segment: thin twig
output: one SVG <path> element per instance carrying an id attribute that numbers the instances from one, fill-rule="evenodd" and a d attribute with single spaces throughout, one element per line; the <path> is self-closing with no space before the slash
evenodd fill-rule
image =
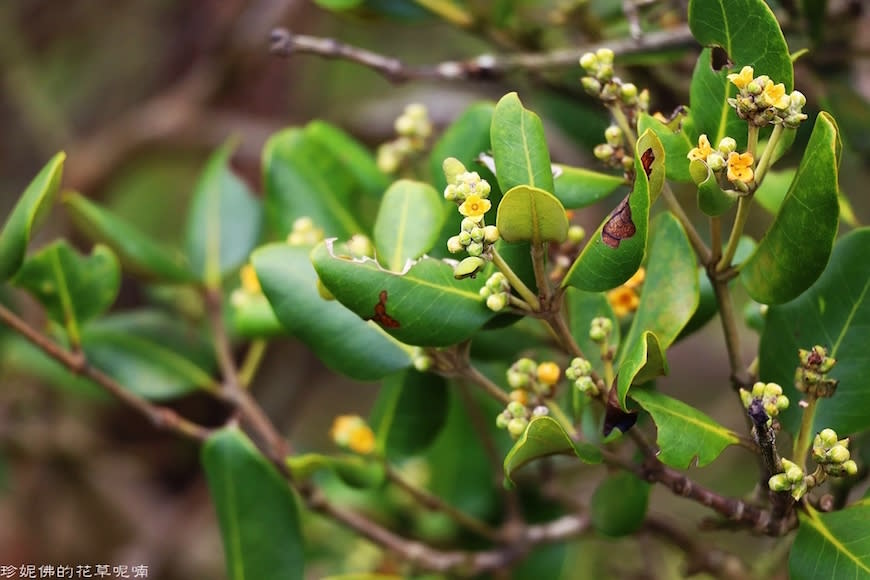
<path id="1" fill-rule="evenodd" d="M 692 45 L 694 41 L 688 27 L 684 25 L 676 28 L 649 33 L 639 39 L 628 39 L 616 40 L 542 53 L 523 53 L 507 55 L 484 54 L 464 61 L 448 61 L 433 65 L 411 66 L 395 58 L 327 38 L 295 34 L 284 28 L 273 29 L 271 36 L 271 52 L 286 58 L 294 53 L 308 53 L 326 58 L 348 60 L 374 70 L 392 82 L 399 83 L 415 80 L 491 80 L 500 78 L 513 71 L 535 72 L 576 66 L 582 55 L 600 48 L 609 48 L 617 55 L 635 54 L 657 49 Z"/>

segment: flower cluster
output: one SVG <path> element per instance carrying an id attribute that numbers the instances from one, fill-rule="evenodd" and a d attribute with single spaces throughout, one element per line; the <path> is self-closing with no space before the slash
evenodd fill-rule
<path id="1" fill-rule="evenodd" d="M 293 222 L 292 229 L 287 238 L 287 243 L 292 246 L 311 246 L 315 245 L 324 239 L 324 233 L 322 229 L 317 227 L 310 217 L 305 216 L 297 219 Z"/>
<path id="2" fill-rule="evenodd" d="M 421 104 L 409 104 L 395 122 L 394 127 L 397 134 L 397 138 L 381 145 L 377 152 L 377 165 L 385 173 L 395 173 L 403 162 L 414 154 L 418 153 L 425 149 L 427 138 L 432 134 L 432 125 L 429 119 L 426 107 Z"/>
<path id="3" fill-rule="evenodd" d="M 641 267 L 622 285 L 607 292 L 607 299 L 615 315 L 619 318 L 623 318 L 636 311 L 640 303 L 639 294 L 639 290 L 645 279 L 645 269 Z"/>
<path id="4" fill-rule="evenodd" d="M 611 125 L 604 132 L 606 142 L 596 146 L 593 151 L 595 157 L 609 167 L 620 169 L 626 172 L 632 171 L 634 167 L 634 160 L 625 142 L 623 131 L 617 125 Z"/>
<path id="5" fill-rule="evenodd" d="M 780 492 L 784 491 L 789 492 L 796 501 L 800 500 L 807 491 L 809 482 L 813 482 L 798 465 L 787 459 L 782 459 L 782 466 L 784 471 L 769 478 L 768 483 L 769 488 L 773 491 Z"/>
<path id="6" fill-rule="evenodd" d="M 857 463 L 850 457 L 848 437 L 838 441 L 838 435 L 834 430 L 827 428 L 818 433 L 814 440 L 812 451 L 813 460 L 818 464 L 825 473 L 832 476 L 853 475 L 857 474 Z"/>
<path id="7" fill-rule="evenodd" d="M 603 47 L 594 53 L 590 52 L 583 55 L 579 61 L 581 66 L 587 74 L 580 80 L 585 91 L 591 95 L 598 98 L 606 104 L 617 104 L 629 110 L 634 114 L 638 111 L 648 111 L 650 97 L 647 89 L 641 91 L 632 83 L 624 82 L 614 75 L 613 63 L 614 59 L 614 54 L 612 50 Z"/>
<path id="8" fill-rule="evenodd" d="M 706 134 L 699 135 L 698 145 L 690 150 L 687 157 L 690 161 L 698 160 L 702 161 L 715 173 L 720 176 L 725 169 L 727 178 L 740 191 L 747 192 L 755 177 L 754 170 L 755 159 L 750 152 L 740 153 L 736 152 L 736 142 L 731 136 L 721 139 L 716 149 L 713 149 Z"/>
<path id="9" fill-rule="evenodd" d="M 548 414 L 548 410 L 546 406 L 537 406 L 533 411 L 529 412 L 528 408 L 522 403 L 518 401 L 511 401 L 507 406 L 504 411 L 498 414 L 496 418 L 496 424 L 499 429 L 507 429 L 512 438 L 516 439 L 522 436 L 528 426 L 530 418 L 537 416 L 542 416 Z"/>
<path id="10" fill-rule="evenodd" d="M 580 357 L 576 357 L 571 362 L 565 373 L 566 378 L 572 381 L 575 388 L 588 397 L 595 397 L 600 394 L 600 390 L 591 377 L 592 367 L 589 361 Z"/>
<path id="11" fill-rule="evenodd" d="M 447 158 L 442 165 L 448 182 L 444 192 L 445 199 L 458 203 L 458 210 L 464 217 L 461 223 L 459 234 L 448 239 L 447 246 L 451 253 L 467 252 L 468 256 L 457 265 L 453 272 L 456 278 L 474 277 L 491 257 L 491 247 L 499 238 L 498 229 L 492 225 L 486 225 L 484 216 L 493 206 L 488 198 L 491 188 L 488 182 L 480 177 L 477 172 L 469 172 L 461 162 L 454 158 Z"/>
<path id="12" fill-rule="evenodd" d="M 484 286 L 480 288 L 479 293 L 486 301 L 487 307 L 494 312 L 498 312 L 504 309 L 508 305 L 510 294 L 510 285 L 505 276 L 500 272 L 496 272 L 489 277 Z"/>
<path id="13" fill-rule="evenodd" d="M 740 72 L 728 75 L 727 79 L 739 89 L 736 97 L 728 99 L 729 104 L 735 108 L 739 117 L 759 127 L 780 123 L 789 128 L 796 128 L 808 116 L 801 111 L 806 103 L 806 97 L 799 91 L 794 91 L 790 94 L 786 94 L 785 87 L 783 83 L 775 83 L 767 75 L 754 76 L 754 68 L 745 65 Z"/>
<path id="14" fill-rule="evenodd" d="M 606 317 L 596 317 L 591 320 L 589 335 L 590 339 L 594 342 L 603 345 L 607 343 L 608 339 L 612 332 L 613 328 L 613 323 L 611 319 Z"/>
<path id="15" fill-rule="evenodd" d="M 819 344 L 809 350 L 799 349 L 800 364 L 796 370 L 795 377 L 795 385 L 798 391 L 805 393 L 814 398 L 832 397 L 838 384 L 838 380 L 829 378 L 825 375 L 836 365 L 836 359 L 827 355 L 827 350 Z"/>
<path id="16" fill-rule="evenodd" d="M 555 386 L 559 381 L 561 373 L 559 366 L 551 361 L 546 361 L 539 364 L 530 358 L 520 358 L 508 369 L 506 376 L 509 386 L 516 392 L 532 393 L 540 398 L 552 397 L 555 392 Z M 523 396 L 511 394 L 515 400 L 523 400 Z"/>
<path id="17" fill-rule="evenodd" d="M 360 454 L 369 454 L 375 449 L 375 439 L 374 434 L 363 418 L 357 415 L 339 415 L 334 421 L 330 431 L 330 435 L 334 442 L 338 445 Z"/>
<path id="18" fill-rule="evenodd" d="M 775 383 L 770 383 L 756 382 L 753 386 L 751 392 L 741 388 L 739 392 L 744 407 L 748 410 L 755 400 L 759 401 L 768 417 L 767 425 L 770 426 L 774 417 L 778 416 L 779 412 L 789 407 L 789 400 L 783 393 L 782 387 Z"/>

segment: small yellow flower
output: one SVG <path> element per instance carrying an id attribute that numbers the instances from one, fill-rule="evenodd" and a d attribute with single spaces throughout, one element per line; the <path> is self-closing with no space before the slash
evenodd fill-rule
<path id="1" fill-rule="evenodd" d="M 537 377 L 540 382 L 547 385 L 555 385 L 559 380 L 561 371 L 559 367 L 556 363 L 547 361 L 540 364 L 537 368 Z"/>
<path id="2" fill-rule="evenodd" d="M 371 429 L 361 417 L 357 415 L 341 415 L 336 417 L 331 428 L 330 435 L 334 442 L 341 447 L 345 447 L 359 454 L 369 454 L 375 449 L 375 439 L 374 434 Z"/>
<path id="3" fill-rule="evenodd" d="M 623 285 L 634 290 L 635 290 L 644 282 L 645 278 L 645 269 L 641 266 Z"/>
<path id="4" fill-rule="evenodd" d="M 698 143 L 698 147 L 691 149 L 687 156 L 689 160 L 699 160 L 706 161 L 707 157 L 713 150 L 706 134 L 702 134 L 699 138 Z"/>
<path id="5" fill-rule="evenodd" d="M 753 165 L 754 161 L 752 154 L 748 152 L 741 154 L 735 152 L 731 152 L 728 157 L 727 164 L 727 177 L 731 182 L 742 181 L 747 183 L 752 181 L 754 177 Z"/>
<path id="6" fill-rule="evenodd" d="M 487 199 L 482 198 L 476 195 L 469 195 L 463 203 L 459 207 L 459 212 L 464 216 L 473 218 L 483 216 L 491 207 L 491 202 Z"/>
<path id="7" fill-rule="evenodd" d="M 625 286 L 620 286 L 611 290 L 607 294 L 607 299 L 615 315 L 619 318 L 623 318 L 637 310 L 639 303 L 639 297 L 635 289 Z"/>
<path id="8" fill-rule="evenodd" d="M 763 103 L 767 106 L 772 106 L 780 110 L 784 110 L 788 108 L 790 104 L 790 98 L 788 94 L 786 94 L 785 87 L 782 83 L 776 84 L 769 82 L 765 87 L 761 96 Z"/>
<path id="9" fill-rule="evenodd" d="M 740 89 L 744 89 L 753 79 L 754 75 L 754 69 L 749 66 L 744 66 L 739 74 L 728 74 L 727 79 Z"/>
<path id="10" fill-rule="evenodd" d="M 256 272 L 251 264 L 245 264 L 240 271 L 241 286 L 244 291 L 250 294 L 260 294 L 262 291 Z"/>

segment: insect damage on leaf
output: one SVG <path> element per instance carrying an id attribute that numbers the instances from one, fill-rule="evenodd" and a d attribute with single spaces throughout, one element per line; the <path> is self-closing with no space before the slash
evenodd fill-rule
<path id="1" fill-rule="evenodd" d="M 638 416 L 636 412 L 623 410 L 619 403 L 617 391 L 614 380 L 614 384 L 611 388 L 606 405 L 604 423 L 602 431 L 606 438 L 615 429 L 619 429 L 622 433 L 626 433 L 636 423 Z"/>
<path id="2" fill-rule="evenodd" d="M 601 232 L 602 241 L 608 246 L 612 248 L 618 248 L 621 241 L 632 236 L 636 233 L 636 228 L 632 220 L 631 209 L 628 203 L 629 198 L 628 194 L 620 203 L 611 215 L 610 219 L 605 224 Z"/>
<path id="3" fill-rule="evenodd" d="M 642 166 L 648 179 L 650 177 L 652 169 L 652 164 L 655 160 L 655 156 L 652 148 L 648 148 L 641 156 L 641 160 Z"/>
<path id="4" fill-rule="evenodd" d="M 374 314 L 365 320 L 372 320 L 374 321 L 384 328 L 399 328 L 400 324 L 397 320 L 393 318 L 386 313 L 386 303 L 388 296 L 387 290 L 382 290 L 379 295 L 379 302 L 374 307 Z"/>

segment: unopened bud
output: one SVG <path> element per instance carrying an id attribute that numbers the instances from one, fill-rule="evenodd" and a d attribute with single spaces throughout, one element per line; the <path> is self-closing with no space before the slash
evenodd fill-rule
<path id="1" fill-rule="evenodd" d="M 622 144 L 623 139 L 623 135 L 622 131 L 619 127 L 615 125 L 611 125 L 604 131 L 605 138 L 608 144 L 615 148 Z"/>
<path id="2" fill-rule="evenodd" d="M 508 300 L 506 293 L 502 292 L 492 294 L 486 298 L 486 307 L 495 312 L 498 312 L 502 310 L 507 306 Z"/>
<path id="3" fill-rule="evenodd" d="M 568 230 L 568 240 L 575 244 L 581 243 L 585 237 L 586 233 L 584 228 L 578 225 L 571 225 Z"/>
<path id="4" fill-rule="evenodd" d="M 737 145 L 736 140 L 730 137 L 724 137 L 720 142 L 717 149 L 722 155 L 727 156 L 731 152 L 736 151 Z"/>
<path id="5" fill-rule="evenodd" d="M 602 161 L 608 161 L 613 157 L 614 153 L 614 149 L 611 145 L 607 144 L 599 144 L 594 148 L 593 153 L 596 158 Z"/>
<path id="6" fill-rule="evenodd" d="M 499 240 L 500 236 L 499 231 L 497 227 L 493 225 L 487 225 L 484 229 L 484 239 L 487 244 L 492 244 Z"/>
<path id="7" fill-rule="evenodd" d="M 528 425 L 528 420 L 524 418 L 515 418 L 510 420 L 507 427 L 508 431 L 512 437 L 517 438 L 523 435 Z"/>
<path id="8" fill-rule="evenodd" d="M 460 236 L 456 235 L 449 238 L 447 242 L 447 248 L 450 253 L 457 253 L 463 250 L 464 247 L 460 241 Z"/>

